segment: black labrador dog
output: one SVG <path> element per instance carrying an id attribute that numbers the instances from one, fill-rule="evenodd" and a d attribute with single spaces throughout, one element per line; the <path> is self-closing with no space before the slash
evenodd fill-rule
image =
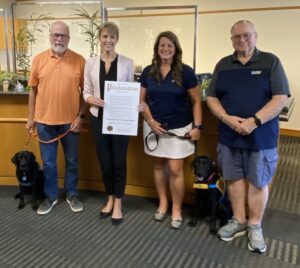
<path id="1" fill-rule="evenodd" d="M 38 206 L 36 200 L 44 198 L 44 190 L 43 192 L 44 182 L 43 172 L 40 168 L 35 156 L 33 152 L 27 151 L 19 151 L 12 157 L 11 161 L 15 164 L 16 168 L 16 176 L 18 180 L 19 184 L 19 193 L 15 195 L 15 199 L 20 198 L 20 202 L 19 203 L 18 208 L 21 209 L 25 207 L 25 202 L 24 198 L 25 194 L 32 194 L 32 210 L 36 210 Z"/>
<path id="2" fill-rule="evenodd" d="M 217 220 L 219 220 L 219 227 L 225 224 L 230 217 L 231 213 L 230 205 L 225 192 L 225 187 L 224 182 L 221 177 L 221 170 L 214 161 L 210 158 L 206 156 L 197 156 L 192 162 L 192 168 L 194 172 L 195 178 L 194 184 L 195 192 L 195 204 L 192 218 L 190 222 L 189 221 L 189 226 L 195 227 L 197 223 L 200 218 L 209 217 L 210 225 L 210 233 L 217 233 Z"/>

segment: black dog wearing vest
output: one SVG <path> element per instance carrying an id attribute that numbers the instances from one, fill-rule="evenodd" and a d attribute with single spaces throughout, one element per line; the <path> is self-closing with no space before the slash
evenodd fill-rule
<path id="1" fill-rule="evenodd" d="M 206 156 L 198 156 L 193 160 L 192 164 L 192 168 L 194 172 L 195 177 L 194 185 L 196 198 L 192 220 L 189 222 L 189 226 L 196 226 L 198 220 L 201 218 L 209 217 L 210 221 L 210 233 L 217 233 L 217 220 L 221 221 L 219 224 L 220 226 L 224 225 L 231 216 L 230 204 L 226 197 L 224 180 L 221 177 L 221 170 L 213 160 Z"/>
<path id="2" fill-rule="evenodd" d="M 32 194 L 32 210 L 36 210 L 38 206 L 37 203 L 37 199 L 41 199 L 44 197 L 44 193 L 43 188 L 44 184 L 43 171 L 39 169 L 39 164 L 37 163 L 35 155 L 29 151 L 19 151 L 12 157 L 11 161 L 15 164 L 16 168 L 16 176 L 18 180 L 19 184 L 19 193 L 15 195 L 15 199 L 20 198 L 20 202 L 19 203 L 18 208 L 21 209 L 25 207 L 25 202 L 24 198 L 25 194 Z"/>

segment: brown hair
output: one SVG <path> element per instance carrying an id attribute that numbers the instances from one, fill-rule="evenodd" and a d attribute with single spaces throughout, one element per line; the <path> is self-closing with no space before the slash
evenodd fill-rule
<path id="1" fill-rule="evenodd" d="M 160 72 L 161 60 L 158 51 L 159 42 L 162 37 L 164 37 L 170 40 L 175 46 L 175 53 L 171 67 L 171 71 L 172 77 L 176 83 L 180 86 L 182 86 L 182 49 L 180 45 L 179 41 L 177 37 L 173 32 L 169 31 L 164 31 L 166 32 L 161 32 L 157 37 L 154 46 L 153 51 L 152 66 L 150 72 L 151 76 L 158 82 L 162 81 L 162 77 Z"/>
<path id="2" fill-rule="evenodd" d="M 103 24 L 99 27 L 98 34 L 98 38 L 100 38 L 102 32 L 105 30 L 110 34 L 116 35 L 118 41 L 119 39 L 119 29 L 117 25 L 115 23 L 111 22 L 107 22 Z"/>

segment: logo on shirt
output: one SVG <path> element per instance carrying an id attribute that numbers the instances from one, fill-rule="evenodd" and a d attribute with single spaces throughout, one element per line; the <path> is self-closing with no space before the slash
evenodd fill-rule
<path id="1" fill-rule="evenodd" d="M 258 71 L 251 71 L 251 75 L 259 75 L 263 72 L 260 70 L 256 70 Z"/>

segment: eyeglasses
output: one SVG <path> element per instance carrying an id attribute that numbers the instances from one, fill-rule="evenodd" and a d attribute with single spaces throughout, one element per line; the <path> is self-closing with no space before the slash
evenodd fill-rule
<path id="1" fill-rule="evenodd" d="M 234 41 L 238 41 L 242 39 L 243 38 L 245 40 L 250 40 L 250 39 L 255 32 L 250 32 L 241 34 L 234 35 L 230 38 Z"/>
<path id="2" fill-rule="evenodd" d="M 52 38 L 58 40 L 56 39 L 62 38 L 60 39 L 65 40 L 69 38 L 69 35 L 56 33 L 50 33 L 50 35 Z"/>

